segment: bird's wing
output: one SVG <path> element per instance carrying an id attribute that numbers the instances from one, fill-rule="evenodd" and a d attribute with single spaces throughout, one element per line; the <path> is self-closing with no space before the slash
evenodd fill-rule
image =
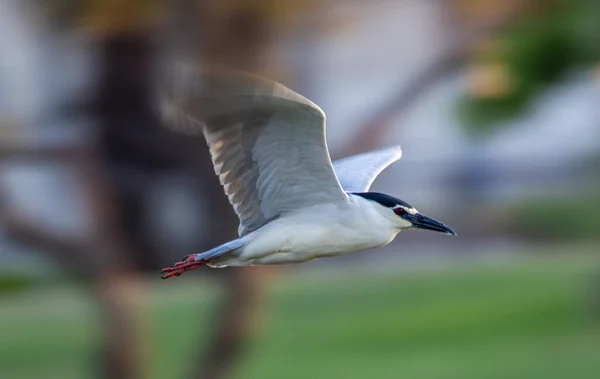
<path id="1" fill-rule="evenodd" d="M 344 158 L 333 162 L 334 169 L 340 183 L 346 192 L 367 192 L 378 175 L 387 167 L 400 159 L 402 155 L 402 151 L 400 146 L 393 146 Z"/>
<path id="2" fill-rule="evenodd" d="M 189 66 L 173 75 L 174 80 L 165 89 L 162 99 L 163 114 L 171 126 L 188 133 L 203 133 L 208 143 L 215 170 L 234 209 L 240 219 L 239 234 L 243 236 L 283 214 L 314 205 L 347 201 L 347 197 L 336 177 L 327 148 L 325 136 L 325 116 L 322 110 L 307 99 L 278 83 L 265 79 L 233 71 L 222 72 L 202 70 L 199 66 Z"/>

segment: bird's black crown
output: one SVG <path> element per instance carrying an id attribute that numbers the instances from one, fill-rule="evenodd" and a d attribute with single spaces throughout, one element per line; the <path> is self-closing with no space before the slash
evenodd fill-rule
<path id="1" fill-rule="evenodd" d="M 399 205 L 403 206 L 407 208 L 413 208 L 412 206 L 405 202 L 399 199 L 392 196 L 380 193 L 374 192 L 365 192 L 363 193 L 350 193 L 353 195 L 359 196 L 369 200 L 374 201 L 384 206 L 389 208 L 393 208 Z"/>

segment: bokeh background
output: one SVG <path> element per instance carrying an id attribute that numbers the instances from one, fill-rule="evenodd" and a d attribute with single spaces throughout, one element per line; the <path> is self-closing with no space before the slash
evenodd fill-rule
<path id="1" fill-rule="evenodd" d="M 1 0 L 0 5 L 0 379 L 150 378 L 265 379 L 345 378 L 412 379 L 481 378 L 597 378 L 600 366 L 600 2 L 596 0 L 247 0 Z M 386 248 L 293 266 L 216 270 L 205 268 L 169 281 L 159 280 L 159 269 L 189 253 L 198 252 L 235 237 L 237 223 L 212 170 L 204 139 L 176 134 L 162 124 L 156 101 L 163 73 L 174 63 L 192 59 L 208 64 L 254 72 L 276 79 L 318 103 L 328 115 L 328 140 L 333 159 L 391 144 L 403 145 L 404 159 L 384 172 L 372 189 L 398 196 L 459 232 L 458 238 L 422 232 L 405 232 Z"/>

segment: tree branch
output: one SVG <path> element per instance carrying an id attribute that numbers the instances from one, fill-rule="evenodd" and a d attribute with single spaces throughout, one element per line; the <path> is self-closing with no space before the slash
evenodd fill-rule
<path id="1" fill-rule="evenodd" d="M 51 161 L 54 163 L 68 163 L 75 162 L 85 154 L 85 150 L 81 148 L 71 147 L 46 147 L 24 146 L 0 146 L 0 163 L 9 160 L 18 160 Z"/>

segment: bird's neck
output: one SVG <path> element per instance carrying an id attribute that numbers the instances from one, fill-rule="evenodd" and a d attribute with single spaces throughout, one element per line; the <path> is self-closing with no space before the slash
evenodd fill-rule
<path id="1" fill-rule="evenodd" d="M 400 230 L 396 228 L 390 210 L 376 202 L 367 199 L 359 195 L 352 194 L 348 194 L 351 202 L 353 205 L 360 223 L 364 225 L 365 228 L 372 229 L 378 229 L 388 233 L 397 234 Z"/>

